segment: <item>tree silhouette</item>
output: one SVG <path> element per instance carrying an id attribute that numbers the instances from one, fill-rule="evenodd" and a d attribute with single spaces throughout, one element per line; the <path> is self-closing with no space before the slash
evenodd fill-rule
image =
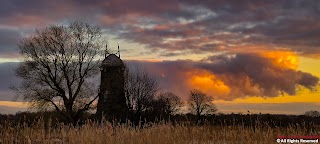
<path id="1" fill-rule="evenodd" d="M 16 70 L 16 73 L 18 77 L 22 78 L 22 84 L 16 88 L 18 96 L 22 97 L 23 99 L 31 102 L 33 107 L 41 109 L 53 108 L 66 118 L 71 123 L 76 124 L 83 114 L 92 107 L 92 103 L 98 98 L 97 91 L 93 86 L 93 83 L 91 78 L 97 75 L 99 71 L 100 55 L 103 48 L 102 36 L 100 28 L 81 22 L 74 22 L 68 26 L 52 25 L 43 29 L 38 29 L 35 34 L 23 39 L 20 43 L 19 48 L 24 60 Z"/>
<path id="2" fill-rule="evenodd" d="M 142 113 L 151 110 L 153 106 L 152 105 L 156 95 L 159 89 L 157 80 L 150 75 L 150 74 L 145 71 L 141 70 L 139 67 L 135 69 L 130 69 L 126 66 L 125 77 L 125 88 L 124 86 L 125 92 L 126 102 L 129 109 L 132 113 L 133 117 L 141 119 L 140 118 Z"/>
<path id="3" fill-rule="evenodd" d="M 206 114 L 211 114 L 217 111 L 216 106 L 212 103 L 213 99 L 209 96 L 201 91 L 196 89 L 192 89 L 194 90 L 190 90 L 189 98 L 188 102 L 190 111 L 195 114 L 197 118 L 197 122 L 199 122 L 201 115 Z"/>
<path id="4" fill-rule="evenodd" d="M 158 97 L 156 102 L 157 102 L 159 106 L 156 108 L 159 109 L 161 114 L 167 115 L 171 115 L 176 113 L 177 112 L 178 112 L 182 105 L 181 99 L 176 95 L 174 93 L 168 92 L 163 92 L 165 93 L 160 93 Z"/>

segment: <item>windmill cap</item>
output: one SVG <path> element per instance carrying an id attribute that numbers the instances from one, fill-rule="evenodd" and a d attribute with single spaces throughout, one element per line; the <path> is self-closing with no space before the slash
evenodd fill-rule
<path id="1" fill-rule="evenodd" d="M 124 65 L 123 61 L 117 56 L 115 54 L 111 54 L 109 55 L 102 61 L 102 65 L 111 66 L 120 66 Z"/>

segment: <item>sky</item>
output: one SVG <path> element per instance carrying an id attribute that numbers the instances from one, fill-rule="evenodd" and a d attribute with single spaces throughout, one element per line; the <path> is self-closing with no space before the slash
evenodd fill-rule
<path id="1" fill-rule="evenodd" d="M 74 21 L 80 20 L 100 27 L 108 41 L 111 52 L 115 52 L 118 42 L 121 50 L 121 58 L 127 63 L 142 67 L 159 80 L 160 87 L 165 91 L 173 92 L 186 101 L 190 89 L 199 89 L 213 97 L 215 103 L 220 112 L 231 113 L 246 112 L 259 113 L 302 114 L 308 110 L 320 110 L 320 91 L 319 87 L 320 67 L 320 0 L 268 0 L 264 1 L 234 0 L 140 0 L 133 1 L 129 0 L 58 0 L 54 1 L 32 0 L 1 0 L 0 9 L 0 113 L 11 113 L 26 110 L 27 106 L 22 102 L 14 101 L 14 93 L 8 87 L 19 84 L 19 79 L 15 77 L 14 70 L 21 61 L 18 46 L 20 40 L 33 34 L 37 30 L 53 24 L 67 25 Z"/>

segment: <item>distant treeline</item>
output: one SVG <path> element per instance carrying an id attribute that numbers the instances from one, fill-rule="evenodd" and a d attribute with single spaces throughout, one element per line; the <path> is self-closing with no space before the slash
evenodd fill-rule
<path id="1" fill-rule="evenodd" d="M 198 119 L 196 115 L 188 113 L 190 114 L 181 114 L 171 115 L 167 117 L 161 117 L 153 115 L 145 115 L 138 121 L 134 122 L 130 121 L 133 126 L 142 125 L 148 123 L 159 123 L 164 122 L 174 124 L 199 125 L 210 125 L 233 126 L 238 125 L 243 126 L 254 127 L 261 126 L 263 127 L 268 126 L 272 127 L 303 126 L 308 128 L 313 129 L 320 125 L 320 117 L 312 117 L 304 115 L 287 115 L 265 114 L 219 114 L 205 115 L 201 116 L 200 121 Z M 0 114 L 0 125 L 8 124 L 13 125 L 22 124 L 26 125 L 31 126 L 36 122 L 42 120 L 46 123 L 50 123 L 52 126 L 63 123 L 67 123 L 65 119 L 55 111 L 51 111 L 49 112 L 21 112 L 14 114 L 8 114 L 6 115 Z M 95 115 L 87 113 L 86 115 L 86 119 L 78 124 L 84 123 L 89 120 L 94 121 Z"/>

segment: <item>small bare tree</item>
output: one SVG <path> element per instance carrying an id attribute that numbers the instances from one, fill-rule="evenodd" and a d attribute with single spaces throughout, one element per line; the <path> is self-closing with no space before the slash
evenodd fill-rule
<path id="1" fill-rule="evenodd" d="M 195 89 L 191 90 L 190 91 L 189 98 L 188 102 L 190 111 L 195 114 L 196 114 L 197 118 L 197 122 L 198 120 L 199 122 L 201 115 L 206 114 L 211 114 L 217 111 L 216 106 L 211 102 L 213 101 L 212 97 L 211 97 L 199 90 Z"/>
<path id="2" fill-rule="evenodd" d="M 135 112 L 138 115 L 147 110 L 151 108 L 152 108 L 152 103 L 155 98 L 156 94 L 157 93 L 159 89 L 157 80 L 145 71 L 144 71 L 139 68 L 133 69 L 129 69 L 127 66 L 125 74 L 125 94 L 127 105 L 130 110 Z"/>
<path id="3" fill-rule="evenodd" d="M 35 34 L 23 39 L 19 45 L 21 54 L 24 59 L 20 66 L 15 70 L 18 77 L 22 78 L 22 84 L 18 87 L 14 88 L 17 90 L 17 94 L 25 100 L 30 101 L 34 107 L 42 109 L 45 108 L 53 108 L 67 119 L 71 123 L 76 124 L 85 111 L 90 110 L 92 103 L 98 98 L 97 91 L 93 85 L 91 78 L 97 75 L 99 71 L 99 65 L 103 46 L 101 32 L 100 28 L 81 22 L 75 22 L 68 26 L 52 25 L 43 29 L 38 29 Z"/>
<path id="4" fill-rule="evenodd" d="M 176 95 L 174 93 L 168 92 L 163 92 L 165 93 L 160 93 L 158 98 L 157 101 L 158 105 L 159 105 L 158 109 L 160 109 L 161 113 L 167 115 L 171 115 L 179 111 L 182 105 L 181 99 Z"/>

